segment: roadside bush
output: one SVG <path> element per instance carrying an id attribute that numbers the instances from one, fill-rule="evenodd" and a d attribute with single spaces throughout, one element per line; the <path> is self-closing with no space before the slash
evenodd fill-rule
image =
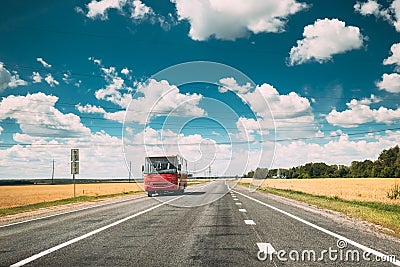
<path id="1" fill-rule="evenodd" d="M 399 198 L 400 200 L 400 186 L 397 184 L 395 184 L 387 193 L 387 197 L 392 200 L 395 199 Z"/>

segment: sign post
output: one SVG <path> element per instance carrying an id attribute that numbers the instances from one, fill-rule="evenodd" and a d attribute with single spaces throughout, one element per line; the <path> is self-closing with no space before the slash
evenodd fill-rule
<path id="1" fill-rule="evenodd" d="M 71 171 L 74 187 L 74 199 L 76 196 L 76 189 L 75 174 L 79 174 L 79 149 L 71 149 Z"/>

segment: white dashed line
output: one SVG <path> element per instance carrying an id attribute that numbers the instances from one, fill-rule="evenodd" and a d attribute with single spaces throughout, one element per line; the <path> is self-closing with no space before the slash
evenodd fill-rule
<path id="1" fill-rule="evenodd" d="M 245 224 L 248 225 L 256 225 L 256 223 L 252 220 L 244 220 Z"/>
<path id="2" fill-rule="evenodd" d="M 239 209 L 239 212 L 247 212 L 246 209 Z"/>
<path id="3" fill-rule="evenodd" d="M 240 199 L 235 198 L 232 200 L 237 201 Z"/>
<path id="4" fill-rule="evenodd" d="M 242 203 L 238 202 L 234 204 L 238 205 L 242 205 Z"/>

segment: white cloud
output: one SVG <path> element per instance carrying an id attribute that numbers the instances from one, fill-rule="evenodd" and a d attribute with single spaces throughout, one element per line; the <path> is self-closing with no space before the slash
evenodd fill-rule
<path id="1" fill-rule="evenodd" d="M 130 17 L 135 20 L 139 20 L 143 19 L 148 16 L 156 16 L 154 12 L 150 7 L 146 5 L 140 0 L 126 1 L 128 0 L 102 0 L 98 1 L 96 0 L 92 0 L 87 6 L 88 11 L 86 17 L 93 19 L 97 19 L 98 18 L 102 20 L 108 20 L 108 11 L 114 9 L 119 11 L 123 15 L 125 15 L 124 8 L 127 7 L 130 12 Z M 81 13 L 84 11 L 80 8 L 75 11 Z"/>
<path id="2" fill-rule="evenodd" d="M 291 48 L 290 52 L 289 65 L 294 65 L 314 61 L 321 63 L 331 60 L 333 55 L 344 53 L 351 50 L 361 48 L 363 45 L 363 37 L 358 27 L 350 26 L 346 26 L 344 22 L 337 19 L 329 19 L 325 18 L 324 20 L 319 19 L 312 25 L 306 26 L 303 33 L 304 39 L 297 41 L 297 46 Z"/>
<path id="3" fill-rule="evenodd" d="M 386 65 L 390 65 L 395 64 L 398 68 L 400 65 L 400 43 L 396 43 L 391 46 L 391 51 L 392 55 L 383 61 L 383 64 Z"/>
<path id="4" fill-rule="evenodd" d="M 241 117 L 236 121 L 236 126 L 239 132 L 238 134 L 234 134 L 231 136 L 239 140 L 245 140 L 250 142 L 255 140 L 254 136 L 262 134 L 261 133 L 261 127 L 259 121 L 256 120 L 252 118 L 247 118 Z"/>
<path id="5" fill-rule="evenodd" d="M 116 121 L 121 123 L 125 123 L 124 122 L 126 111 L 109 112 L 105 111 L 102 107 L 95 106 L 88 104 L 87 103 L 84 107 L 80 104 L 79 104 L 75 106 L 77 110 L 81 113 L 92 114 L 102 114 L 105 119 L 110 120 Z"/>
<path id="6" fill-rule="evenodd" d="M 133 99 L 128 109 L 127 120 L 140 123 L 144 123 L 153 116 L 203 116 L 207 113 L 201 108 L 198 105 L 202 99 L 202 95 L 196 94 L 181 94 L 175 85 L 170 85 L 166 80 L 158 81 L 152 79 L 144 84 L 139 84 L 137 91 L 137 98 Z"/>
<path id="7" fill-rule="evenodd" d="M 125 0 L 102 0 L 98 1 L 96 0 L 92 0 L 87 6 L 88 11 L 86 15 L 89 18 L 94 19 L 99 18 L 102 20 L 107 20 L 108 18 L 108 13 L 107 15 L 108 10 L 113 9 L 122 10 L 123 6 L 125 5 L 127 1 Z"/>
<path id="8" fill-rule="evenodd" d="M 5 68 L 2 62 L 0 62 L 0 93 L 5 90 L 8 86 L 11 80 L 11 75 L 9 71 Z"/>
<path id="9" fill-rule="evenodd" d="M 14 75 L 11 76 L 11 79 L 9 83 L 8 82 L 8 87 L 13 88 L 20 86 L 25 86 L 29 84 L 25 81 L 21 79 L 20 78 L 19 76 L 15 71 Z"/>
<path id="10" fill-rule="evenodd" d="M 95 106 L 88 104 L 87 104 L 84 106 L 83 106 L 79 104 L 77 105 L 76 106 L 77 110 L 81 113 L 95 114 L 98 113 L 103 114 L 107 112 L 101 107 Z"/>
<path id="11" fill-rule="evenodd" d="M 383 9 L 382 7 L 377 1 L 373 0 L 369 0 L 366 2 L 357 2 L 354 6 L 355 11 L 365 16 L 371 15 L 375 15 L 377 17 L 381 17 L 386 19 L 390 19 L 390 16 L 387 10 Z"/>
<path id="12" fill-rule="evenodd" d="M 0 103 L 0 121 L 8 118 L 16 120 L 23 132 L 31 136 L 48 137 L 54 136 L 61 137 L 78 137 L 84 135 L 89 134 L 90 130 L 81 123 L 79 117 L 73 114 L 64 114 L 62 113 L 54 107 L 56 102 L 58 101 L 58 97 L 41 93 L 34 94 L 29 94 L 26 96 L 17 96 L 11 95 L 2 99 Z"/>
<path id="13" fill-rule="evenodd" d="M 37 58 L 37 61 L 43 65 L 43 67 L 47 68 L 51 68 L 52 66 L 52 65 L 47 63 L 47 62 L 42 59 L 44 58 Z"/>
<path id="14" fill-rule="evenodd" d="M 13 75 L 5 68 L 3 63 L 1 61 L 0 64 L 0 93 L 4 91 L 7 88 L 14 88 L 20 86 L 24 86 L 28 85 L 28 83 L 20 78 L 18 73 L 15 71 L 13 71 Z"/>
<path id="15" fill-rule="evenodd" d="M 41 83 L 43 78 L 38 72 L 33 72 L 32 77 L 33 83 Z"/>
<path id="16" fill-rule="evenodd" d="M 242 125 L 248 128 L 246 131 L 238 127 L 239 134 L 232 136 L 234 137 L 247 138 L 244 140 L 253 140 L 256 134 L 266 135 L 275 129 L 278 138 L 285 138 L 302 136 L 302 137 L 318 135 L 318 129 L 314 119 L 310 102 L 307 98 L 302 97 L 296 93 L 292 92 L 286 95 L 280 95 L 278 91 L 272 86 L 266 83 L 258 86 L 252 90 L 249 84 L 242 86 L 238 85 L 234 78 L 220 79 L 221 84 L 235 92 L 247 103 L 257 118 L 257 122 L 258 126 L 257 131 L 250 125 L 255 126 L 255 123 L 249 124 L 250 123 L 243 124 L 243 118 L 237 121 L 236 125 Z M 226 88 L 222 90 L 220 86 L 220 92 L 225 92 Z"/>
<path id="17" fill-rule="evenodd" d="M 380 81 L 376 83 L 377 87 L 381 90 L 384 90 L 393 93 L 400 93 L 400 74 L 396 73 L 388 74 L 384 73 L 382 77 L 382 81 Z"/>
<path id="18" fill-rule="evenodd" d="M 147 6 L 139 0 L 134 0 L 132 3 L 132 5 L 131 18 L 136 19 L 141 19 L 148 15 L 154 15 L 154 14 L 153 10 L 149 7 Z"/>
<path id="19" fill-rule="evenodd" d="M 242 86 L 238 85 L 236 81 L 233 77 L 228 77 L 230 78 L 224 78 L 219 81 L 222 86 L 219 87 L 219 92 L 224 93 L 228 91 L 229 90 L 242 94 L 247 93 L 252 87 L 250 83 L 249 82 Z"/>
<path id="20" fill-rule="evenodd" d="M 97 59 L 93 57 L 89 57 L 88 60 L 93 62 L 95 64 L 101 66 L 102 64 L 102 63 L 101 59 Z"/>
<path id="21" fill-rule="evenodd" d="M 125 75 L 129 75 L 129 74 L 131 71 L 127 68 L 123 68 L 121 71 L 121 73 Z"/>
<path id="22" fill-rule="evenodd" d="M 340 126 L 346 128 L 353 128 L 365 123 L 372 122 L 390 124 L 396 123 L 400 118 L 400 108 L 395 110 L 386 108 L 382 106 L 377 109 L 371 109 L 370 105 L 373 103 L 377 103 L 381 100 L 377 98 L 373 95 L 371 95 L 371 98 L 367 99 L 360 100 L 352 99 L 347 105 L 349 109 L 341 112 L 336 111 L 336 109 L 332 110 L 326 117 L 326 120 L 331 124 L 336 126 Z"/>
<path id="23" fill-rule="evenodd" d="M 287 95 L 280 95 L 278 91 L 272 86 L 268 84 L 263 84 L 256 87 L 255 91 L 244 94 L 240 94 L 241 97 L 247 101 L 253 111 L 262 119 L 261 123 L 264 129 L 282 128 L 291 127 L 289 128 L 305 126 L 314 122 L 314 118 L 309 100 L 306 98 L 300 96 L 296 93 L 292 92 Z"/>
<path id="24" fill-rule="evenodd" d="M 204 41 L 211 37 L 218 39 L 229 40 L 234 40 L 238 38 L 245 37 L 250 32 L 255 34 L 273 32 L 280 32 L 284 31 L 285 24 L 289 16 L 294 14 L 308 7 L 305 3 L 299 3 L 294 0 L 279 0 L 281 1 L 269 0 L 262 1 L 256 0 L 250 0 L 246 1 L 236 0 L 170 0 L 175 4 L 179 20 L 187 20 L 190 24 L 189 36 L 194 40 Z"/>
<path id="25" fill-rule="evenodd" d="M 123 178 L 128 177 L 128 173 L 124 158 L 121 139 L 101 131 L 94 133 L 76 138 L 62 138 L 58 136 L 50 137 L 38 137 L 25 134 L 14 134 L 14 141 L 28 145 L 14 145 L 6 149 L 0 150 L 0 164 L 2 167 L 1 178 L 28 178 L 47 177 L 51 170 L 51 162 L 55 159 L 55 176 L 58 178 L 70 178 L 70 148 L 79 148 L 80 152 L 80 173 L 77 177 L 84 178 Z M 132 167 L 135 172 L 140 172 L 140 166 L 144 158 L 136 158 Z"/>
<path id="26" fill-rule="evenodd" d="M 103 100 L 111 102 L 123 108 L 127 107 L 132 99 L 132 95 L 130 94 L 131 88 L 126 85 L 124 79 L 119 77 L 115 67 L 106 68 L 100 65 L 102 71 L 104 75 L 104 79 L 106 80 L 107 84 L 105 87 L 100 89 L 95 92 L 95 97 L 100 100 Z"/>
<path id="27" fill-rule="evenodd" d="M 306 143 L 301 141 L 293 142 L 289 144 L 277 143 L 274 165 L 275 168 L 287 168 L 302 165 L 311 162 L 324 162 L 328 164 L 346 165 L 349 166 L 354 160 L 362 161 L 366 159 L 376 160 L 383 149 L 387 149 L 400 143 L 400 132 L 387 131 L 384 135 L 375 137 L 375 141 L 367 142 L 364 137 L 360 140 L 350 140 L 348 136 L 339 133 L 340 136 L 338 140 L 333 140 L 323 145 Z"/>
<path id="28" fill-rule="evenodd" d="M 45 81 L 52 87 L 58 86 L 59 84 L 60 83 L 56 80 L 54 78 L 51 74 L 47 74 L 45 78 Z"/>
<path id="29" fill-rule="evenodd" d="M 377 1 L 373 0 L 369 0 L 366 2 L 357 2 L 354 6 L 355 11 L 361 14 L 361 15 L 368 16 L 372 15 L 378 18 L 381 18 L 387 21 L 395 27 L 396 31 L 400 32 L 400 0 L 394 0 L 391 5 L 387 8 L 382 7 Z"/>

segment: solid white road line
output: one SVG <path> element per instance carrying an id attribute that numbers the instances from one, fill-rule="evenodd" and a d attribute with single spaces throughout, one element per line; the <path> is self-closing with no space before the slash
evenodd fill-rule
<path id="1" fill-rule="evenodd" d="M 246 209 L 239 209 L 239 212 L 247 212 Z"/>
<path id="2" fill-rule="evenodd" d="M 378 257 L 386 259 L 391 258 L 387 255 L 378 251 L 363 245 L 357 242 L 338 234 L 307 221 L 290 213 L 263 202 L 252 197 L 246 195 L 242 193 L 235 190 L 232 190 L 232 191 L 258 203 L 276 211 L 292 218 L 309 226 L 329 235 L 336 238 L 347 242 L 347 243 L 352 245 L 362 250 L 372 254 Z M 391 263 L 397 266 L 400 266 L 400 260 L 394 259 L 395 260 Z"/>
<path id="3" fill-rule="evenodd" d="M 131 219 L 148 212 L 158 208 L 168 203 L 178 199 L 185 196 L 179 196 L 168 201 L 164 202 L 152 207 L 124 218 L 113 223 L 100 228 L 83 235 L 75 238 L 63 243 L 49 249 L 43 251 L 30 257 L 20 261 L 12 265 L 11 266 L 11 267 L 22 266 L 33 261 L 51 253 L 72 244 L 84 239 L 101 232 L 109 228 L 113 227 Z"/>
<path id="4" fill-rule="evenodd" d="M 252 220 L 244 220 L 245 224 L 248 225 L 256 225 L 256 223 Z"/>

